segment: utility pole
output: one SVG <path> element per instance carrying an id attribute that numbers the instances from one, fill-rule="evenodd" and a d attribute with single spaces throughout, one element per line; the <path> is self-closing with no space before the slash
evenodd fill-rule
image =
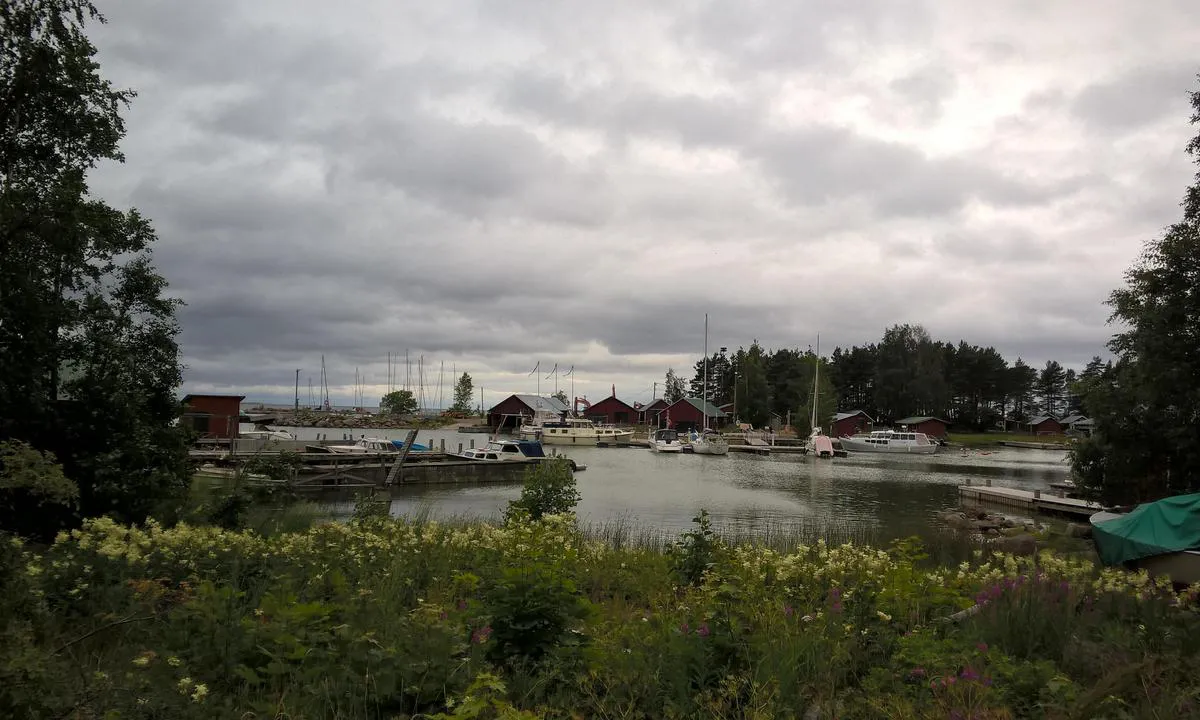
<path id="1" fill-rule="evenodd" d="M 298 412 L 299 406 L 299 378 L 301 369 L 295 369 L 295 396 L 294 411 Z"/>

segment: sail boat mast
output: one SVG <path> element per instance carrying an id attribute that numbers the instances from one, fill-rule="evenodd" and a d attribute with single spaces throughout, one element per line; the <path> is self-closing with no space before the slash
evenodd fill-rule
<path id="1" fill-rule="evenodd" d="M 708 353 L 707 349 L 708 331 L 708 314 L 705 312 L 704 329 L 704 343 L 702 393 L 702 413 L 703 417 L 702 426 L 703 430 L 707 430 L 707 390 L 708 368 Z"/>
<path id="2" fill-rule="evenodd" d="M 811 414 L 810 429 L 810 435 L 817 435 L 817 419 L 819 399 L 819 368 L 820 364 L 819 343 L 819 334 L 818 332 L 816 347 L 814 382 L 812 401 L 813 405 Z"/>

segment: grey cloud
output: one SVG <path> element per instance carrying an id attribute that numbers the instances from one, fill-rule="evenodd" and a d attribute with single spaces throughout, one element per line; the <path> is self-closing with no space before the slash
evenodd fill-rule
<path id="1" fill-rule="evenodd" d="M 823 127 L 811 127 L 774 133 L 752 150 L 765 169 L 775 178 L 782 192 L 792 200 L 804 205 L 820 205 L 840 198 L 859 196 L 868 201 L 881 216 L 932 217 L 953 214 L 972 199 L 1002 206 L 1031 204 L 1072 191 L 1073 182 L 1049 186 L 1007 177 L 978 162 L 962 158 L 928 159 L 916 148 L 857 135 L 843 129 Z"/>
<path id="2" fill-rule="evenodd" d="M 929 64 L 889 83 L 889 89 L 898 95 L 904 104 L 913 109 L 919 118 L 925 122 L 932 122 L 940 113 L 942 103 L 952 95 L 957 87 L 957 76 L 954 70 L 943 61 Z"/>
<path id="3" fill-rule="evenodd" d="M 1183 117 L 1187 107 L 1188 92 L 1196 89 L 1197 69 L 1195 62 L 1181 64 L 1140 67 L 1121 76 L 1092 84 L 1077 95 L 1072 102 L 1072 110 L 1081 120 L 1099 130 L 1113 132 L 1123 132 L 1166 118 Z"/>
<path id="4" fill-rule="evenodd" d="M 338 385 L 350 384 L 354 367 L 381 383 L 388 349 L 464 365 L 486 386 L 518 387 L 536 360 L 580 363 L 593 384 L 648 385 L 671 365 L 683 373 L 701 351 L 703 313 L 711 313 L 710 346 L 807 347 L 821 331 L 823 348 L 871 342 L 895 322 L 923 322 L 937 338 L 996 345 L 1006 356 L 1085 362 L 1108 337 L 1102 300 L 1121 277 L 1112 259 L 1178 213 L 1153 197 L 1177 199 L 1190 173 L 1182 156 L 1113 158 L 1099 132 L 1059 140 L 1054 134 L 1079 110 L 1095 128 L 1128 128 L 1168 116 L 1192 81 L 1171 88 L 1169 72 L 1122 79 L 1097 68 L 1095 85 L 1075 99 L 1065 78 L 1019 33 L 1003 39 L 969 24 L 947 25 L 945 8 L 922 0 L 631 4 L 481 4 L 471 7 L 366 1 L 352 11 L 308 2 L 180 6 L 131 0 L 111 5 L 111 25 L 96 34 L 106 73 L 143 91 L 129 116 L 128 165 L 98 173 L 93 187 L 114 203 L 138 205 L 160 230 L 156 260 L 186 305 L 181 314 L 188 386 L 277 388 L 288 398 L 295 366 L 316 377 L 322 352 Z M 975 84 L 980 56 L 999 64 L 1021 61 L 1038 92 L 1019 122 L 969 128 L 938 111 Z M 1061 166 L 1020 165 L 1002 149 L 1064 142 L 1080 146 Z M 915 140 L 932 121 L 978 148 L 948 156 Z M 781 106 L 808 92 L 833 115 L 790 124 Z M 883 58 L 920 56 L 930 62 L 888 85 L 875 79 Z M 1144 116 L 1111 104 L 1132 88 L 1144 95 Z M 1145 186 L 1130 194 L 1108 167 L 1117 161 Z M 1089 52 L 1105 47 L 1099 34 L 1079 39 Z M 1013 10 L 1013 28 L 1034 21 Z"/>
<path id="5" fill-rule="evenodd" d="M 650 88 L 637 85 L 617 87 L 610 83 L 573 88 L 567 78 L 542 72 L 523 72 L 511 75 L 496 97 L 503 105 L 541 121 L 600 130 L 619 143 L 630 137 L 655 137 L 677 141 L 688 146 L 734 146 L 756 133 L 765 109 L 761 104 L 730 96 L 703 97 L 693 94 L 662 94 Z"/>

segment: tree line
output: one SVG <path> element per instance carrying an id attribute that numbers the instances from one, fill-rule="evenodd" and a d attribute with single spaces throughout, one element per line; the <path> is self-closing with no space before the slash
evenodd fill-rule
<path id="1" fill-rule="evenodd" d="M 878 342 L 846 348 L 837 347 L 828 357 L 818 358 L 811 348 L 766 350 L 755 340 L 749 348 L 716 352 L 707 360 L 708 398 L 718 405 L 733 403 L 741 420 L 759 426 L 767 424 L 772 414 L 795 425 L 801 433 L 810 430 L 814 375 L 820 367 L 818 422 L 824 425 L 835 411 L 862 410 L 879 423 L 889 424 L 910 416 L 937 416 L 963 430 L 986 431 L 1006 419 L 1021 422 L 1040 414 L 1061 416 L 1084 412 L 1083 389 L 1111 365 L 1096 355 L 1080 374 L 1052 359 L 1039 369 L 1029 365 L 1020 357 L 1009 363 L 996 348 L 933 340 L 923 326 L 906 324 L 889 327 Z M 685 395 L 700 396 L 705 380 L 705 362 L 697 361 L 688 387 L 671 368 L 666 374 L 664 397 L 671 402 Z"/>

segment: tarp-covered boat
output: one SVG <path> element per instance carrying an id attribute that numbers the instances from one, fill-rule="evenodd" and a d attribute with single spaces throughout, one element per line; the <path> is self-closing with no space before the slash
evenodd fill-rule
<path id="1" fill-rule="evenodd" d="M 1137 506 L 1133 511 L 1124 514 L 1101 512 L 1091 516 L 1095 546 L 1102 562 L 1107 565 L 1122 565 L 1131 564 L 1146 569 L 1152 574 L 1168 574 L 1174 582 L 1189 584 L 1200 581 L 1200 493 L 1171 497 Z"/>

